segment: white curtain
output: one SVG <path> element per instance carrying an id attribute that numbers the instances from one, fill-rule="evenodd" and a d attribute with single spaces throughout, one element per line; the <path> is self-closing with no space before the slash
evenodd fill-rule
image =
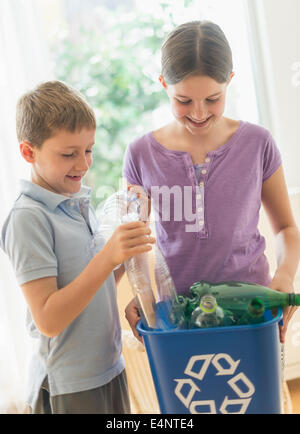
<path id="1" fill-rule="evenodd" d="M 15 108 L 17 100 L 22 94 L 42 81 L 51 79 L 50 63 L 48 59 L 47 46 L 44 42 L 43 32 L 39 25 L 39 20 L 36 0 L 0 0 L 0 146 L 1 150 L 0 169 L 0 193 L 1 197 L 0 218 L 1 227 L 16 197 L 18 190 L 18 179 L 29 177 L 30 169 L 20 156 L 15 131 Z M 25 330 L 25 304 L 23 296 L 15 280 L 12 268 L 5 254 L 0 249 L 0 413 L 15 412 L 22 412 L 24 408 L 24 395 L 28 357 L 31 344 Z"/>

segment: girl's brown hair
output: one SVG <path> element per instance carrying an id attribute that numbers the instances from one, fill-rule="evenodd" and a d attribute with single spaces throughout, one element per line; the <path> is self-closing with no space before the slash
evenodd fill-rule
<path id="1" fill-rule="evenodd" d="M 224 83 L 228 81 L 233 68 L 232 54 L 231 49 L 224 33 L 218 25 L 208 21 L 193 21 L 181 25 L 175 28 L 169 35 L 162 47 L 162 74 L 167 84 L 173 85 L 193 75 L 209 76 L 219 83 Z"/>
<path id="2" fill-rule="evenodd" d="M 92 129 L 96 129 L 96 121 L 94 113 L 92 109 L 81 94 L 70 86 L 60 81 L 50 81 L 41 84 L 35 89 L 27 93 L 20 98 L 17 105 L 16 116 L 16 126 L 18 142 L 27 141 L 37 147 L 41 147 L 44 141 L 50 138 L 57 132 L 61 130 L 65 130 L 71 132 L 79 131 L 83 128 Z"/>

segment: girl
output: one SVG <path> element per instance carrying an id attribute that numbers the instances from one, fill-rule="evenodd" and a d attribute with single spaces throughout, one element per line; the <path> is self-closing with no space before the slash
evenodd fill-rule
<path id="1" fill-rule="evenodd" d="M 159 216 L 156 222 L 157 242 L 165 257 L 178 292 L 186 292 L 195 281 L 204 280 L 216 283 L 222 281 L 245 281 L 267 286 L 279 291 L 294 292 L 293 283 L 300 257 L 300 235 L 293 217 L 286 187 L 280 154 L 270 133 L 264 128 L 247 122 L 230 119 L 223 116 L 227 89 L 234 76 L 231 49 L 223 32 L 215 23 L 194 21 L 179 26 L 169 35 L 162 48 L 162 71 L 159 79 L 170 100 L 174 121 L 138 139 L 129 146 L 125 157 L 123 173 L 129 184 L 145 190 Z M 258 229 L 259 212 L 262 203 L 268 215 L 277 241 L 277 270 L 271 279 L 268 263 L 264 254 L 265 242 Z M 136 325 L 139 318 L 134 300 L 126 307 L 126 316 L 136 336 Z M 295 309 L 289 308 L 284 311 L 284 326 L 280 329 L 283 343 L 288 323 Z M 189 203 L 193 204 L 190 213 L 186 212 Z"/>

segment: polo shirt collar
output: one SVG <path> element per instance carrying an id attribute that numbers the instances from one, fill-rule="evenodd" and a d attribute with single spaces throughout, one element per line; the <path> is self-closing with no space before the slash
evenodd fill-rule
<path id="1" fill-rule="evenodd" d="M 81 187 L 80 191 L 74 194 L 69 197 L 59 194 L 50 191 L 30 181 L 22 179 L 20 182 L 20 194 L 24 194 L 46 205 L 49 209 L 53 210 L 57 207 L 63 202 L 68 200 L 73 199 L 85 198 L 90 199 L 91 189 L 85 186 Z"/>

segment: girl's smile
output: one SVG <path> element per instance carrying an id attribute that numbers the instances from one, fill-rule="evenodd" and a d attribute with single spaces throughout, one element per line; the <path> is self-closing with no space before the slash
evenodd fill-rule
<path id="1" fill-rule="evenodd" d="M 201 121 L 197 121 L 190 118 L 191 117 L 186 116 L 187 119 L 190 123 L 192 127 L 197 129 L 200 128 L 204 128 L 208 125 L 210 120 L 213 117 L 211 116 L 210 116 L 205 119 Z"/>

